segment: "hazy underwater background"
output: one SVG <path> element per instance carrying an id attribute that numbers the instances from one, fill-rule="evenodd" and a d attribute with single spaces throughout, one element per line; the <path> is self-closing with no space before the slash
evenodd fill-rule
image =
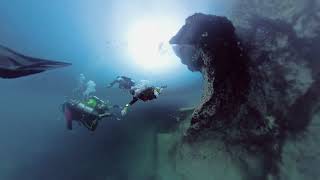
<path id="1" fill-rule="evenodd" d="M 160 70 L 156 68 L 146 70 L 135 62 L 135 58 L 128 51 L 128 32 L 134 23 L 140 19 L 155 19 L 155 24 L 159 18 L 174 22 L 176 31 L 171 33 L 174 35 L 184 23 L 185 18 L 197 12 L 232 17 L 236 0 L 221 1 L 217 0 L 123 0 L 116 1 L 106 0 L 24 0 L 0 0 L 0 43 L 26 55 L 61 61 L 70 62 L 72 66 L 22 78 L 10 80 L 0 79 L 0 180 L 35 180 L 39 179 L 54 180 L 148 180 L 161 179 L 156 177 L 159 159 L 157 145 L 157 134 L 169 132 L 176 124 L 176 113 L 179 108 L 195 106 L 199 103 L 202 92 L 202 78 L 200 73 L 193 73 L 186 68 L 177 57 L 170 57 L 174 67 L 164 67 Z M 155 101 L 144 103 L 140 102 L 136 104 L 122 121 L 104 120 L 93 134 L 86 129 L 75 124 L 73 131 L 67 131 L 60 107 L 76 87 L 81 73 L 85 75 L 88 80 L 93 80 L 97 85 L 95 95 L 114 104 L 124 105 L 132 99 L 129 93 L 115 88 L 107 89 L 106 85 L 118 75 L 125 75 L 137 80 L 142 79 L 149 80 L 157 85 L 169 85 L 161 97 Z M 319 178 L 319 173 L 307 166 L 317 167 L 319 163 L 319 152 L 312 152 L 314 156 L 305 162 L 303 172 L 309 173 L 314 180 Z M 287 11 L 288 17 L 292 9 L 300 4 L 304 5 L 304 1 L 292 0 L 286 0 L 290 6 Z M 161 169 L 162 180 L 178 179 L 164 172 L 172 172 Z M 202 177 L 198 179 L 223 179 L 223 176 L 211 177 Z M 138 38 L 144 39 L 143 34 L 139 34 Z M 259 6 L 259 2 L 253 1 L 255 6 Z M 310 59 L 319 59 L 316 55 Z M 225 169 L 227 164 L 220 169 Z M 272 0 L 267 3 L 273 4 Z"/>
<path id="2" fill-rule="evenodd" d="M 185 9 L 180 18 L 182 26 L 185 17 L 195 11 L 192 4 L 179 2 L 173 7 L 171 1 L 117 1 L 101 0 L 87 1 L 83 0 L 59 1 L 49 1 L 38 0 L 22 1 L 0 0 L 0 43 L 21 53 L 32 56 L 71 62 L 74 66 L 19 79 L 9 80 L 0 80 L 1 94 L 0 119 L 3 124 L 0 128 L 0 140 L 1 144 L 0 161 L 0 179 L 11 180 L 23 179 L 30 180 L 40 179 L 65 180 L 76 179 L 80 180 L 97 179 L 134 179 L 133 171 L 138 171 L 141 175 L 145 169 L 150 167 L 154 151 L 151 146 L 155 130 L 154 121 L 161 120 L 162 114 L 174 113 L 178 107 L 195 103 L 200 98 L 201 78 L 199 74 L 195 75 L 187 71 L 183 65 L 178 67 L 178 71 L 155 74 L 151 72 L 145 72 L 133 63 L 128 54 L 125 45 L 128 24 L 141 17 L 148 16 L 152 17 L 154 13 L 163 14 L 176 11 L 175 7 Z M 143 79 L 151 80 L 159 84 L 166 84 L 170 87 L 167 91 L 159 100 L 145 104 L 139 102 L 123 121 L 104 121 L 93 134 L 75 124 L 73 131 L 67 131 L 60 107 L 77 85 L 80 73 L 84 73 L 87 79 L 95 81 L 98 97 L 109 100 L 114 104 L 123 105 L 132 99 L 129 93 L 115 88 L 107 90 L 106 85 L 119 75 L 126 75 L 138 80 Z M 196 7 L 199 11 L 208 5 L 204 3 Z"/>

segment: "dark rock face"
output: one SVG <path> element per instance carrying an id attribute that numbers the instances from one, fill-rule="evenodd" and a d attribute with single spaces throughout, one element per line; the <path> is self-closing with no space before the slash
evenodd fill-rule
<path id="1" fill-rule="evenodd" d="M 196 110 L 193 115 L 192 122 L 192 126 L 189 132 L 195 135 L 201 131 L 207 130 L 211 131 L 213 130 L 218 131 L 229 130 L 237 126 L 237 131 L 241 127 L 245 131 L 251 128 L 262 126 L 262 122 L 258 122 L 257 119 L 261 119 L 261 115 L 252 108 L 246 107 L 246 110 L 252 111 L 251 114 L 255 114 L 255 120 L 250 120 L 247 116 L 245 121 L 241 121 L 248 112 L 244 112 L 244 105 L 247 106 L 251 82 L 250 67 L 250 60 L 245 49 L 244 49 L 240 40 L 235 33 L 235 29 L 231 22 L 226 18 L 222 17 L 199 14 L 195 14 L 186 20 L 186 25 L 180 30 L 176 36 L 171 39 L 170 43 L 174 45 L 174 49 L 177 55 L 181 58 L 182 62 L 188 66 L 188 68 L 194 71 L 199 71 L 203 74 L 205 82 L 205 87 L 203 99 L 201 104 Z M 236 137 L 240 138 L 238 133 Z M 244 113 L 240 117 L 240 113 Z"/>
<path id="2" fill-rule="evenodd" d="M 282 146 L 288 137 L 305 131 L 311 120 L 312 114 L 317 106 L 319 101 L 320 80 L 317 69 L 310 68 L 310 63 L 307 59 L 311 49 L 304 48 L 310 43 L 310 39 L 301 38 L 296 33 L 293 26 L 283 21 L 256 17 L 252 19 L 247 27 L 235 28 L 228 18 L 210 15 L 196 14 L 187 19 L 185 24 L 176 35 L 170 41 L 176 53 L 180 58 L 183 64 L 186 64 L 191 71 L 198 71 L 202 73 L 204 80 L 204 92 L 201 103 L 194 112 L 191 121 L 191 125 L 187 132 L 186 139 L 192 142 L 208 139 L 221 139 L 225 144 L 241 146 L 249 152 L 253 152 L 261 155 L 261 157 L 266 157 L 263 164 L 266 173 L 264 178 L 267 178 L 267 174 L 272 174 L 276 177 L 279 170 L 278 165 L 281 159 Z"/>

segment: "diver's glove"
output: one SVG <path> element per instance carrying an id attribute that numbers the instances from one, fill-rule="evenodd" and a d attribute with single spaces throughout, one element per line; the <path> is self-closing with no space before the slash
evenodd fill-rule
<path id="1" fill-rule="evenodd" d="M 129 104 L 124 105 L 126 106 L 121 110 L 121 115 L 124 116 L 127 114 L 129 106 Z"/>

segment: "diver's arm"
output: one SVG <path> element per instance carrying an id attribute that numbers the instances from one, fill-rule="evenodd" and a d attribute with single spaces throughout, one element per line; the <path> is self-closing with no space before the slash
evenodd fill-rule
<path id="1" fill-rule="evenodd" d="M 112 116 L 112 114 L 110 113 L 102 113 L 104 114 L 100 114 L 99 117 L 100 119 L 103 118 Z"/>
<path id="2" fill-rule="evenodd" d="M 134 96 L 132 100 L 127 104 L 125 106 L 122 110 L 121 112 L 122 116 L 125 116 L 127 114 L 129 106 L 131 106 L 139 100 L 138 98 Z"/>
<path id="3" fill-rule="evenodd" d="M 132 105 L 138 101 L 138 98 L 137 97 L 133 97 L 133 98 L 129 103 L 128 105 L 132 106 Z"/>
<path id="4" fill-rule="evenodd" d="M 113 87 L 114 83 L 115 84 L 120 82 L 118 80 L 114 80 L 114 81 L 110 83 L 107 87 L 109 88 Z"/>
<path id="5" fill-rule="evenodd" d="M 160 92 L 161 94 L 163 90 L 167 88 L 167 85 L 163 85 L 165 86 L 161 86 L 160 88 Z"/>

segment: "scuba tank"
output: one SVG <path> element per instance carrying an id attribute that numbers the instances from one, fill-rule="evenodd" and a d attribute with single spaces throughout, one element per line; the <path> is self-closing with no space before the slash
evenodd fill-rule
<path id="1" fill-rule="evenodd" d="M 71 100 L 68 102 L 69 106 L 70 106 L 74 109 L 78 110 L 78 111 L 93 115 L 97 115 L 97 114 L 94 107 L 90 107 L 90 106 L 85 103 L 87 102 L 82 102 L 78 100 Z"/>
<path id="2" fill-rule="evenodd" d="M 101 112 L 102 114 L 105 109 L 106 105 L 106 103 L 104 101 L 95 96 L 91 96 L 87 101 L 83 102 L 77 102 L 75 105 L 76 108 L 79 109 L 84 112 L 90 114 L 98 116 Z"/>
<path id="3" fill-rule="evenodd" d="M 96 96 L 92 96 L 91 99 L 94 99 L 97 103 L 98 104 L 105 104 L 105 102 L 97 97 Z"/>
<path id="4" fill-rule="evenodd" d="M 80 109 L 85 112 L 89 114 L 95 114 L 96 116 L 95 109 L 93 108 L 88 106 L 81 102 L 80 102 L 76 104 L 75 103 L 75 107 L 78 109 Z"/>
<path id="5" fill-rule="evenodd" d="M 71 100 L 68 102 L 70 106 L 79 111 L 85 113 L 96 116 L 99 116 L 99 114 L 102 114 L 109 110 L 109 105 L 108 107 L 107 103 L 95 96 L 91 96 L 91 97 L 83 101 L 75 100 Z"/>

